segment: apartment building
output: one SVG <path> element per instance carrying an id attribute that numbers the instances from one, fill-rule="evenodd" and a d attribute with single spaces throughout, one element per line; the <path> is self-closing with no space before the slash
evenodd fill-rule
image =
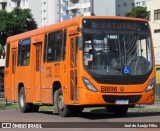
<path id="1" fill-rule="evenodd" d="M 11 11 L 16 7 L 21 7 L 22 9 L 27 8 L 29 8 L 29 0 L 7 0 L 6 10 L 9 12 Z"/>
<path id="2" fill-rule="evenodd" d="M 53 23 L 57 23 L 59 20 L 59 11 L 60 13 L 59 9 L 61 6 L 59 0 L 38 0 L 41 1 L 41 27 L 42 27 L 53 24 Z"/>
<path id="3" fill-rule="evenodd" d="M 154 45 L 155 57 L 155 61 L 157 65 L 160 65 L 160 0 L 147 0 L 147 10 L 149 13 L 149 21 L 151 28 L 153 40 Z"/>
<path id="4" fill-rule="evenodd" d="M 15 7 L 19 7 L 23 9 L 26 8 L 30 8 L 34 18 L 38 25 L 38 27 L 45 27 L 43 26 L 49 25 L 55 23 L 62 20 L 60 20 L 61 12 L 61 0 L 0 0 L 0 9 L 3 9 L 8 11 L 8 12 L 12 11 Z"/>
<path id="5" fill-rule="evenodd" d="M 38 27 L 41 27 L 41 20 L 40 22 L 41 14 L 41 0 L 0 0 L 0 9 L 3 9 L 9 12 L 13 10 L 15 7 L 19 7 L 23 9 L 28 8 L 32 9 L 31 10 L 31 14 L 32 13 L 34 18 L 37 23 Z"/>
<path id="6" fill-rule="evenodd" d="M 0 9 L 4 9 L 5 10 L 6 9 L 7 1 L 8 0 L 0 0 Z"/>
<path id="7" fill-rule="evenodd" d="M 77 16 L 90 16 L 91 14 L 91 0 L 61 0 L 61 6 L 62 4 L 61 8 L 62 6 L 61 12 L 60 21 L 66 20 Z"/>
<path id="8" fill-rule="evenodd" d="M 131 11 L 131 10 L 134 6 L 134 0 L 116 0 L 116 9 L 115 7 L 116 11 L 116 15 L 119 16 L 125 16 L 126 13 Z"/>
<path id="9" fill-rule="evenodd" d="M 116 16 L 116 15 L 120 16 L 124 16 L 126 12 L 130 11 L 132 8 L 134 4 L 134 0 L 100 0 L 102 1 L 96 0 L 0 0 L 0 9 L 4 9 L 8 11 L 12 11 L 14 7 L 29 8 L 30 8 L 32 12 L 33 16 L 36 21 L 38 25 L 38 27 L 43 27 L 54 23 L 72 18 L 77 16 L 81 16 L 100 15 L 105 15 Z"/>
<path id="10" fill-rule="evenodd" d="M 62 14 L 61 21 L 75 17 L 80 15 L 84 16 L 97 15 L 103 15 L 116 16 L 116 15 L 120 16 L 124 16 L 126 12 L 129 12 L 132 8 L 134 5 L 134 0 L 101 0 L 61 0 L 62 10 Z"/>
<path id="11" fill-rule="evenodd" d="M 137 6 L 141 6 L 146 7 L 147 0 L 134 0 L 134 5 Z"/>

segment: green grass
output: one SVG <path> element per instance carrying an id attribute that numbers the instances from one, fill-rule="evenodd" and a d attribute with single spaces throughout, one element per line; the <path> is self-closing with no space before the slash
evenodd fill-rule
<path id="1" fill-rule="evenodd" d="M 8 110 L 6 109 L 10 110 L 8 109 L 18 110 L 19 106 L 18 108 L 18 104 L 14 104 L 10 103 L 9 104 L 5 105 L 7 104 L 0 104 L 0 110 Z"/>
<path id="2" fill-rule="evenodd" d="M 53 106 L 40 106 L 40 109 L 38 110 L 43 111 L 53 110 Z"/>

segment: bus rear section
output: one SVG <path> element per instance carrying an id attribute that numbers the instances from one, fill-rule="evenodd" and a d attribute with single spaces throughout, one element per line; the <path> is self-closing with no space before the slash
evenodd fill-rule
<path id="1" fill-rule="evenodd" d="M 96 106 L 105 106 L 109 112 L 113 112 L 120 115 L 126 114 L 129 107 L 136 104 L 153 104 L 154 100 L 155 82 L 154 61 L 154 55 L 151 35 L 149 26 L 147 21 L 139 19 L 120 17 L 101 17 L 93 16 L 91 17 L 79 17 L 50 26 L 27 33 L 21 34 L 16 37 L 11 37 L 16 42 L 8 42 L 7 47 L 7 51 L 5 73 L 5 96 L 10 100 L 18 102 L 20 107 L 21 112 L 25 112 L 38 111 L 39 105 L 35 104 L 37 103 L 41 105 L 54 105 L 54 111 L 63 117 L 82 112 L 85 107 Z M 27 65 L 22 66 L 20 61 L 19 54 L 23 52 L 23 45 L 27 51 L 25 54 L 29 56 L 30 59 Z M 23 75 L 24 72 L 29 75 Z M 10 63 L 15 63 L 14 66 Z"/>

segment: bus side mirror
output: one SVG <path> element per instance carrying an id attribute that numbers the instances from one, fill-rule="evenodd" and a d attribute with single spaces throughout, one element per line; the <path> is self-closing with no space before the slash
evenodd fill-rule
<path id="1" fill-rule="evenodd" d="M 82 37 L 83 36 L 80 36 L 76 37 L 76 42 L 78 46 L 78 47 L 81 51 L 83 46 L 82 44 L 82 40 L 83 42 Z"/>

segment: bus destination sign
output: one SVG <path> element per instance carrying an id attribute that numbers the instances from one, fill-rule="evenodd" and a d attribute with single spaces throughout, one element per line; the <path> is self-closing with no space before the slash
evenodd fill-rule
<path id="1" fill-rule="evenodd" d="M 95 20 L 91 19 L 86 19 L 84 20 L 83 21 L 83 28 L 98 29 L 116 30 L 131 30 L 129 31 L 134 30 L 148 30 L 148 26 L 147 22 L 136 21 L 122 20 L 117 20 L 111 19 L 113 20 L 105 19 L 107 20 L 101 19 L 103 20 L 97 19 L 99 20 L 93 19 Z"/>

